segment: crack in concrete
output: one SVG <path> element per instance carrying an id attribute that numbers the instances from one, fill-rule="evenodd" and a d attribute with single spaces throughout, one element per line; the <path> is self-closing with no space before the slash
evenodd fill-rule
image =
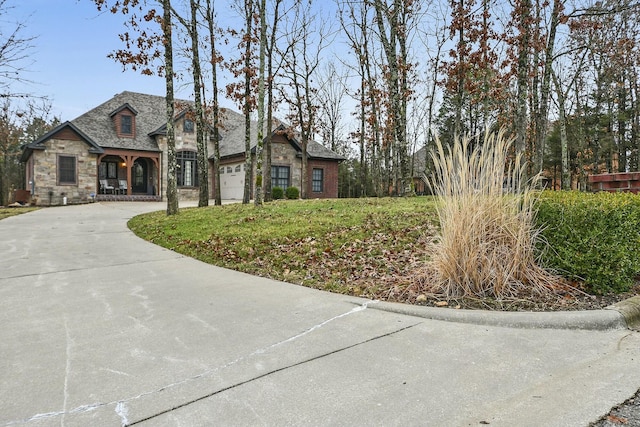
<path id="1" fill-rule="evenodd" d="M 254 351 L 246 356 L 242 356 L 230 362 L 177 382 L 166 385 L 155 390 L 145 392 L 129 398 L 106 402 L 89 404 L 66 410 L 66 399 L 69 362 L 69 357 L 67 357 L 67 370 L 65 380 L 65 397 L 64 406 L 62 411 L 43 413 L 34 415 L 26 419 L 11 421 L 3 425 L 8 426 L 29 423 L 35 421 L 57 417 L 62 417 L 61 423 L 64 423 L 64 416 L 96 410 L 108 406 L 115 405 L 116 414 L 120 417 L 123 427 L 128 427 L 188 405 L 250 382 L 287 369 L 325 357 L 372 341 L 392 335 L 415 326 L 419 323 L 404 327 L 382 335 L 377 336 L 355 344 L 342 348 L 287 366 L 270 371 L 245 381 L 240 382 L 209 394 L 153 415 L 144 419 L 133 422 L 128 421 L 127 403 L 148 396 L 159 393 L 165 390 L 205 377 L 232 366 L 242 361 L 264 353 L 274 348 L 299 339 L 313 332 L 338 319 L 366 310 L 369 305 L 377 303 L 376 299 L 357 306 L 347 312 L 335 316 L 311 327 L 291 337 Z M 67 328 L 67 352 L 69 352 L 69 337 Z"/>
<path id="2" fill-rule="evenodd" d="M 373 341 L 393 335 L 414 327 L 422 323 L 422 321 L 384 334 L 335 350 L 280 368 L 275 369 L 265 373 L 223 388 L 200 397 L 193 399 L 189 401 L 152 415 L 125 425 L 122 427 L 130 427 L 148 421 L 176 410 L 209 398 L 224 392 L 261 379 L 276 373 L 330 356 Z"/>
<path id="3" fill-rule="evenodd" d="M 63 390 L 63 401 L 61 421 L 61 427 L 64 427 L 65 421 L 65 414 L 66 414 L 69 395 L 68 390 L 69 377 L 71 372 L 71 349 L 73 342 L 70 333 L 68 325 L 68 320 L 65 315 L 64 322 L 66 341 L 66 353 L 65 374 Z"/>
<path id="4" fill-rule="evenodd" d="M 16 420 L 8 422 L 3 425 L 7 426 L 11 426 L 20 424 L 24 424 L 36 421 L 58 417 L 65 415 L 70 415 L 92 411 L 97 409 L 103 407 L 113 404 L 117 402 L 110 402 L 106 403 L 99 403 L 87 405 L 83 405 L 73 409 L 66 411 L 62 411 L 43 413 L 37 414 L 30 417 L 26 419 L 20 420 Z"/>
<path id="5" fill-rule="evenodd" d="M 137 261 L 117 263 L 106 265 L 99 265 L 88 267 L 71 268 L 63 270 L 47 271 L 35 273 L 19 274 L 11 276 L 0 277 L 0 280 L 16 279 L 21 278 L 37 277 L 49 275 L 55 275 L 63 273 L 67 273 L 81 271 L 88 271 L 116 267 L 135 265 L 143 265 L 155 263 L 163 263 L 175 259 L 186 258 L 185 256 L 168 250 L 166 251 L 177 256 L 164 259 L 151 260 L 147 261 Z"/>
<path id="6" fill-rule="evenodd" d="M 123 401 L 119 401 L 116 405 L 115 411 L 118 416 L 120 417 L 122 426 L 125 426 L 129 424 L 128 415 L 128 409 L 126 406 L 126 402 Z"/>

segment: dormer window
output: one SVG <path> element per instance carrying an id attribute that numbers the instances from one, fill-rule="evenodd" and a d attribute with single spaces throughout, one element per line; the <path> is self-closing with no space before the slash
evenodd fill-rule
<path id="1" fill-rule="evenodd" d="M 113 111 L 110 115 L 113 121 L 116 133 L 118 137 L 129 138 L 136 138 L 136 125 L 135 118 L 138 113 L 134 108 L 127 103 L 126 103 Z"/>
<path id="2" fill-rule="evenodd" d="M 120 134 L 124 136 L 125 135 L 133 135 L 133 117 L 130 115 L 122 114 L 120 118 Z"/>

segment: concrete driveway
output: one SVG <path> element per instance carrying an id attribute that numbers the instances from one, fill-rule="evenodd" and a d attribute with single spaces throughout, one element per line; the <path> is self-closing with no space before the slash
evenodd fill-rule
<path id="1" fill-rule="evenodd" d="M 379 303 L 300 287 L 214 267 L 147 243 L 127 231 L 126 220 L 141 212 L 166 209 L 162 203 L 100 203 L 44 209 L 0 221 L 0 426 L 261 426 L 309 425 L 470 426 L 587 426 L 640 389 L 640 334 L 621 327 L 600 330 L 506 327 L 496 321 L 494 326 L 444 321 L 382 310 Z"/>

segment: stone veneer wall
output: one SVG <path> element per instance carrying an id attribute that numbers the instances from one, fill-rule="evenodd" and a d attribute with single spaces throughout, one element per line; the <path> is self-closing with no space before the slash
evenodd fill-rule
<path id="1" fill-rule="evenodd" d="M 338 197 L 338 163 L 333 161 L 312 160 L 308 161 L 308 197 L 333 198 Z M 290 185 L 302 190 L 301 167 L 301 160 L 295 149 L 284 136 L 276 135 L 272 141 L 272 166 L 290 166 Z M 176 143 L 176 151 L 187 149 L 196 151 L 196 132 L 183 132 L 183 119 L 175 123 Z M 161 159 L 162 165 L 162 199 L 166 201 L 167 177 L 168 164 L 166 154 L 167 150 L 166 137 L 160 135 L 157 139 L 158 146 L 163 152 Z M 311 175 L 313 167 L 318 167 L 324 169 L 325 190 L 321 193 L 311 193 Z M 199 188 L 178 188 L 178 200 L 199 200 Z M 214 186 L 213 171 L 211 162 L 209 162 L 209 197 L 213 198 Z M 213 152 L 213 145 L 210 141 L 208 145 L 209 157 Z M 252 165 L 254 178 L 256 174 L 256 164 L 253 160 Z M 252 195 L 255 195 L 255 179 L 252 183 Z"/>
<path id="2" fill-rule="evenodd" d="M 66 195 L 68 204 L 86 203 L 91 201 L 91 194 L 97 194 L 97 155 L 88 153 L 88 146 L 85 142 L 55 139 L 47 140 L 45 150 L 34 150 L 32 155 L 37 158 L 36 165 L 34 169 L 34 192 L 31 202 L 41 206 L 56 205 L 61 205 Z M 59 154 L 67 156 L 75 156 L 77 160 L 76 165 L 77 183 L 73 185 L 57 185 L 57 160 Z"/>
<path id="3" fill-rule="evenodd" d="M 301 176 L 301 159 L 297 156 L 297 152 L 289 142 L 283 137 L 278 135 L 273 138 L 272 143 L 272 166 L 290 166 L 290 185 L 297 188 L 302 194 L 301 187 L 302 183 Z"/>
<path id="4" fill-rule="evenodd" d="M 175 123 L 175 140 L 176 152 L 184 150 L 197 151 L 195 125 L 193 132 L 183 132 L 184 118 Z M 156 141 L 161 151 L 162 149 L 161 164 L 162 175 L 161 179 L 162 191 L 161 190 L 162 200 L 166 200 L 167 184 L 168 159 L 167 152 L 167 140 L 165 136 L 158 136 Z M 199 200 L 199 187 L 178 187 L 177 191 L 179 200 Z M 213 147 L 212 143 L 208 143 L 208 147 L 209 157 L 213 152 Z M 212 198 L 211 180 L 209 180 L 209 194 Z M 211 166 L 209 163 L 209 177 L 211 177 Z M 200 180 L 203 176 L 199 174 Z"/>

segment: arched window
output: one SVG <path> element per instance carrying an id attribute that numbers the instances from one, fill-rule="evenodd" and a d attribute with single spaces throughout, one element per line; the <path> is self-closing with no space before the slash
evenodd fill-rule
<path id="1" fill-rule="evenodd" d="M 177 186 L 194 187 L 198 186 L 197 159 L 196 151 L 181 151 L 176 153 L 177 173 Z"/>

